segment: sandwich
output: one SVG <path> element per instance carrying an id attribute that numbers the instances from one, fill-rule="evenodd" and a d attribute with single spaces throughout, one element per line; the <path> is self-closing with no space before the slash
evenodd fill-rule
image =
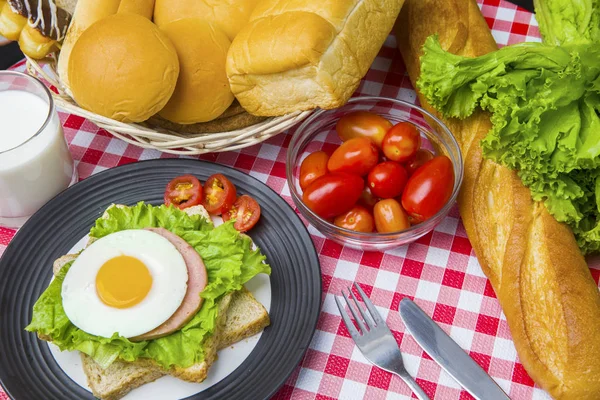
<path id="1" fill-rule="evenodd" d="M 184 210 L 162 205 L 157 207 L 140 203 L 132 207 L 110 206 L 90 231 L 90 239 L 85 249 L 78 253 L 60 257 L 53 265 L 54 279 L 35 304 L 31 322 L 25 329 L 64 350 L 79 351 L 88 384 L 95 396 L 104 400 L 118 399 L 137 387 L 168 374 L 189 382 L 203 382 L 217 356 L 217 351 L 262 331 L 270 322 L 265 308 L 244 288 L 244 284 L 259 273 L 271 273 L 259 249 L 254 249 L 250 238 L 235 230 L 231 221 L 215 228 L 203 206 L 190 207 Z"/>

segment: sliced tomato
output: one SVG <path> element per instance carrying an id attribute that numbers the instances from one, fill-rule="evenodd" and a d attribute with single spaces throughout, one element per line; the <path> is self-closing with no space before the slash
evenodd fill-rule
<path id="1" fill-rule="evenodd" d="M 304 159 L 300 167 L 300 172 L 299 181 L 301 189 L 305 190 L 313 181 L 327 173 L 327 164 L 329 159 L 329 155 L 323 151 L 318 151 L 310 154 Z"/>
<path id="2" fill-rule="evenodd" d="M 453 190 L 455 177 L 452 162 L 448 157 L 442 155 L 434 158 L 417 169 L 409 179 L 402 195 L 402 205 L 409 215 L 417 222 L 422 222 L 432 217 L 440 210 L 441 210 L 450 198 Z"/>
<path id="3" fill-rule="evenodd" d="M 210 214 L 219 215 L 228 210 L 236 200 L 237 196 L 237 192 L 235 187 L 223 174 L 214 174 L 207 179 L 204 186 L 204 192 L 205 192 L 203 204 L 206 209 Z"/>
<path id="4" fill-rule="evenodd" d="M 378 202 L 374 208 L 374 219 L 377 232 L 384 233 L 396 232 L 407 229 L 410 227 L 409 217 L 398 201 L 391 199 L 386 199 Z"/>
<path id="5" fill-rule="evenodd" d="M 411 160 L 405 163 L 405 168 L 408 174 L 411 175 L 420 167 L 427 162 L 434 158 L 434 154 L 430 151 L 426 149 L 419 149 Z"/>
<path id="6" fill-rule="evenodd" d="M 364 206 L 357 205 L 349 211 L 336 217 L 334 220 L 334 225 L 359 232 L 373 232 L 375 227 L 374 223 L 374 219 L 371 213 Z"/>
<path id="7" fill-rule="evenodd" d="M 354 174 L 362 176 L 366 175 L 377 163 L 379 159 L 379 152 L 373 141 L 368 138 L 353 138 L 343 143 L 334 151 L 328 161 L 327 167 L 330 172 L 340 172 Z"/>
<path id="8" fill-rule="evenodd" d="M 392 125 L 388 120 L 376 114 L 366 111 L 355 111 L 347 114 L 338 120 L 336 126 L 336 130 L 340 139 L 344 142 L 357 137 L 366 137 L 371 139 L 379 148 L 381 146 L 383 138 Z"/>
<path id="9" fill-rule="evenodd" d="M 164 201 L 165 205 L 172 205 L 180 209 L 182 209 L 200 204 L 201 204 L 203 195 L 203 189 L 201 184 L 197 178 L 192 175 L 184 175 L 175 178 L 167 184 L 164 195 Z"/>
<path id="10" fill-rule="evenodd" d="M 339 215 L 348 211 L 353 207 L 359 198 L 364 187 L 364 181 L 360 176 L 343 173 L 329 173 L 319 178 L 309 185 L 303 194 L 303 203 L 316 214 L 325 219 L 329 219 Z"/>
<path id="11" fill-rule="evenodd" d="M 386 134 L 382 143 L 382 150 L 387 159 L 398 162 L 405 162 L 413 158 L 415 154 L 420 147 L 421 143 L 421 138 L 418 130 L 415 125 L 408 122 L 401 122 L 392 127 Z"/>
<path id="12" fill-rule="evenodd" d="M 377 165 L 369 172 L 367 180 L 368 186 L 374 195 L 381 198 L 392 198 L 400 195 L 404 188 L 408 179 L 408 175 L 405 169 L 398 163 L 391 161 L 386 161 Z"/>
<path id="13" fill-rule="evenodd" d="M 241 195 L 228 210 L 222 214 L 222 217 L 225 222 L 231 219 L 235 219 L 234 228 L 241 232 L 246 232 L 255 226 L 259 219 L 261 214 L 261 210 L 257 201 L 248 195 Z"/>

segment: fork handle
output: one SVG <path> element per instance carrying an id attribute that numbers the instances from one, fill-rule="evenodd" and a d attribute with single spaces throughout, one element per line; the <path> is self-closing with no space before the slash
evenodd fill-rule
<path id="1" fill-rule="evenodd" d="M 407 373 L 405 374 L 397 373 L 397 374 L 411 389 L 417 397 L 420 400 L 431 400 L 428 396 L 424 391 L 412 377 Z"/>

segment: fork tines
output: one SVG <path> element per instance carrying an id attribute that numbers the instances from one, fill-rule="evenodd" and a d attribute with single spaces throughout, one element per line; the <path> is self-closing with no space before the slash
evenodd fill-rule
<path id="1" fill-rule="evenodd" d="M 348 287 L 349 296 L 343 289 L 342 291 L 342 295 L 352 315 L 358 326 L 359 330 L 356 329 L 345 309 L 338 297 L 339 296 L 335 296 L 335 300 L 343 320 L 349 331 L 352 336 L 359 335 L 363 335 L 384 322 L 383 319 L 373 304 L 360 287 L 354 282 L 354 286 L 359 294 L 368 311 L 368 315 L 360 305 L 356 297 L 352 291 L 351 287 Z M 350 301 L 350 297 L 351 297 L 362 318 L 359 318 Z"/>

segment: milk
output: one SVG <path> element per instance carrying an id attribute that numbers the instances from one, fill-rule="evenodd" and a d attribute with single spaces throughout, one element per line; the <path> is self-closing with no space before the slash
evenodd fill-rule
<path id="1" fill-rule="evenodd" d="M 72 158 L 67 146 L 58 116 L 53 107 L 51 98 L 42 92 L 32 93 L 33 89 L 25 87 L 26 90 L 2 90 L 0 80 L 0 225 L 18 227 L 30 216 L 54 196 L 69 186 L 75 174 Z"/>

